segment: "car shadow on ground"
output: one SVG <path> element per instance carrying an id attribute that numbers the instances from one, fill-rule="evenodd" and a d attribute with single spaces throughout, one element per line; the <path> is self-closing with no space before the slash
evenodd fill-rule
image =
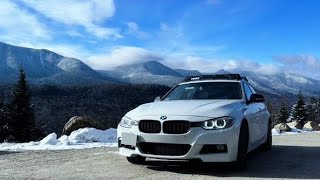
<path id="1" fill-rule="evenodd" d="M 20 152 L 10 151 L 0 151 L 0 156 L 2 155 L 11 154 L 18 153 Z"/>
<path id="2" fill-rule="evenodd" d="M 301 179 L 320 179 L 320 147 L 291 146 L 282 146 L 274 145 L 272 151 L 268 152 L 263 152 L 255 151 L 249 154 L 246 169 L 241 171 L 237 171 L 229 163 L 178 163 L 176 162 L 164 163 L 157 161 L 151 161 L 147 163 L 147 168 L 158 171 L 165 171 L 186 174 L 211 175 L 217 177 L 243 177 L 266 178 L 278 178 Z"/>

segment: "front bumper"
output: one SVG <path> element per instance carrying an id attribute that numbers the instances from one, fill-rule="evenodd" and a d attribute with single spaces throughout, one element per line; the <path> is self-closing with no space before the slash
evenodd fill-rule
<path id="1" fill-rule="evenodd" d="M 140 132 L 137 126 L 133 126 L 132 128 L 126 128 L 118 126 L 119 154 L 129 157 L 140 156 L 151 158 L 161 159 L 176 160 L 186 160 L 199 159 L 204 162 L 229 162 L 236 161 L 237 157 L 238 141 L 240 128 L 235 123 L 233 126 L 227 129 L 219 130 L 206 130 L 200 127 L 192 127 L 188 133 L 184 134 L 168 134 L 162 133 L 154 134 L 144 133 Z M 180 145 L 184 144 L 191 145 L 191 147 L 186 154 L 182 155 L 156 155 L 148 153 L 143 153 L 139 144 L 142 143 L 160 143 Z M 219 145 L 226 145 L 227 149 L 227 152 L 219 153 L 201 153 L 202 148 L 206 145 Z M 129 136 L 134 138 L 137 142 L 132 145 L 123 144 L 123 136 L 127 137 Z"/>

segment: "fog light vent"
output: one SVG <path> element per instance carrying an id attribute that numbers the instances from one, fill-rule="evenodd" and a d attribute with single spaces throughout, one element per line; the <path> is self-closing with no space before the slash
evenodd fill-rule
<path id="1" fill-rule="evenodd" d="M 200 152 L 200 154 L 204 154 L 217 153 L 226 153 L 228 152 L 227 147 L 227 145 L 223 144 L 218 144 L 216 145 L 204 145 Z"/>

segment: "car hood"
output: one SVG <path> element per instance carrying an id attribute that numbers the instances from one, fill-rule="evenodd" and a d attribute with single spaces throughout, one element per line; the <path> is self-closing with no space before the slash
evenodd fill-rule
<path id="1" fill-rule="evenodd" d="M 158 117 L 163 115 L 168 116 L 197 116 L 210 117 L 214 118 L 215 117 L 227 116 L 231 112 L 239 107 L 243 106 L 244 102 L 243 100 L 177 100 L 173 101 L 162 101 L 144 104 L 127 113 L 126 116 L 132 118 L 139 119 L 145 116 L 156 116 Z"/>

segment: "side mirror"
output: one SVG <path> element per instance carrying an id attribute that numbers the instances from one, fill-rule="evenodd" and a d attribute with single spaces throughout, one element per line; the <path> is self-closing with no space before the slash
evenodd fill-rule
<path id="1" fill-rule="evenodd" d="M 161 101 L 161 97 L 159 96 L 157 96 L 154 100 L 154 102 L 158 102 Z"/>
<path id="2" fill-rule="evenodd" d="M 264 96 L 260 94 L 252 94 L 250 98 L 250 102 L 264 102 L 265 100 Z"/>

